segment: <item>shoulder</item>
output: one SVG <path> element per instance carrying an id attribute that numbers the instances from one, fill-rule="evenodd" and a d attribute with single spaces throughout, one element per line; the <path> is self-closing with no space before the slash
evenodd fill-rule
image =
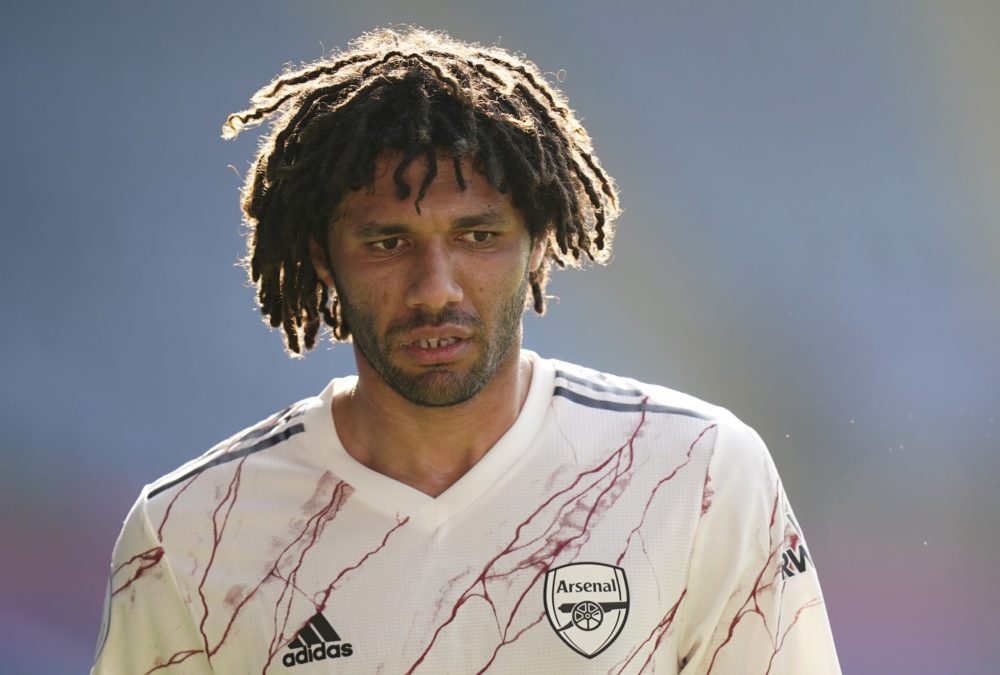
<path id="1" fill-rule="evenodd" d="M 735 522 L 746 520 L 767 523 L 783 496 L 781 480 L 769 450 L 756 430 L 725 408 L 673 389 L 607 373 L 553 359 L 555 374 L 553 396 L 554 406 L 562 399 L 566 406 L 572 406 L 574 423 L 590 434 L 608 423 L 634 429 L 643 428 L 644 443 L 662 453 L 663 448 L 674 448 L 673 458 L 683 455 L 685 461 L 696 462 L 704 473 L 702 492 L 702 509 L 707 511 L 713 502 L 718 502 L 713 512 Z M 700 447 L 705 453 L 695 453 Z M 593 419 L 600 416 L 608 421 Z"/>
<path id="2" fill-rule="evenodd" d="M 150 501 L 183 485 L 204 474 L 211 475 L 237 461 L 255 458 L 305 431 L 304 418 L 309 411 L 322 404 L 319 398 L 311 397 L 295 403 L 236 433 L 217 444 L 201 455 L 145 486 L 141 498 Z"/>
<path id="3" fill-rule="evenodd" d="M 590 368 L 554 359 L 548 359 L 555 373 L 553 393 L 554 401 L 563 400 L 577 408 L 578 414 L 623 413 L 646 413 L 647 423 L 676 424 L 682 420 L 689 420 L 693 428 L 700 429 L 711 428 L 714 432 L 716 461 L 732 466 L 771 462 L 765 445 L 755 430 L 726 408 L 668 387 L 603 372 Z"/>
<path id="4" fill-rule="evenodd" d="M 709 421 L 740 422 L 729 411 L 691 395 L 663 386 L 643 382 L 636 379 L 610 374 L 579 365 L 552 359 L 551 363 L 555 370 L 554 396 L 564 398 L 578 405 L 597 410 L 629 412 L 640 412 L 670 414 Z"/>

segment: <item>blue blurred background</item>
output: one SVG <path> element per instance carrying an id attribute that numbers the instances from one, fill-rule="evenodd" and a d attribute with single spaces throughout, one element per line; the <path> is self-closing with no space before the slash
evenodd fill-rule
<path id="1" fill-rule="evenodd" d="M 996 642 L 1000 626 L 1000 457 L 1000 6 L 994 0 L 845 0 L 826 2 L 423 0 L 138 3 L 36 0 L 0 8 L 1 305 L 6 321 L 0 353 L 0 672 L 36 674 L 86 672 L 93 651 L 110 551 L 125 513 L 141 486 L 232 433 L 353 369 L 350 347 L 322 348 L 301 362 L 285 358 L 279 336 L 263 327 L 235 260 L 243 253 L 237 189 L 257 142 L 251 133 L 233 143 L 219 140 L 220 124 L 285 64 L 309 60 L 375 26 L 408 21 L 526 53 L 561 85 L 588 126 L 606 168 L 618 178 L 625 207 L 610 267 L 555 275 L 549 316 L 526 319 L 526 345 L 542 353 L 682 389 L 731 408 L 761 432 L 771 449 L 817 560 L 845 673 L 1000 673 Z"/>

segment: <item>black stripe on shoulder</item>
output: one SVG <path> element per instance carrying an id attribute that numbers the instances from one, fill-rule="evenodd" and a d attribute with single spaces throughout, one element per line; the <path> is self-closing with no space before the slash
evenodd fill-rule
<path id="1" fill-rule="evenodd" d="M 228 462 L 236 460 L 272 447 L 281 443 L 293 436 L 305 430 L 305 426 L 300 423 L 288 427 L 255 443 L 231 452 L 224 452 L 203 464 L 168 482 L 158 486 L 150 491 L 147 498 L 151 498 L 208 469 Z"/>
<path id="2" fill-rule="evenodd" d="M 554 396 L 561 396 L 573 402 L 583 406 L 597 409 L 620 412 L 637 412 L 660 413 L 679 415 L 705 420 L 710 420 L 708 416 L 702 414 L 686 408 L 682 408 L 638 402 L 632 403 L 601 400 L 588 397 L 569 389 L 557 386 L 554 391 Z"/>
<path id="3" fill-rule="evenodd" d="M 556 377 L 584 386 L 596 391 L 621 395 L 634 396 L 642 396 L 645 394 L 641 390 L 633 388 L 619 388 L 596 380 L 573 375 L 561 370 L 557 369 L 555 373 Z"/>
<path id="4" fill-rule="evenodd" d="M 289 413 L 292 413 L 294 406 L 289 407 L 273 415 L 253 428 L 234 439 L 230 445 L 232 446 L 265 436 L 271 433 L 280 425 L 287 422 L 296 416 Z"/>

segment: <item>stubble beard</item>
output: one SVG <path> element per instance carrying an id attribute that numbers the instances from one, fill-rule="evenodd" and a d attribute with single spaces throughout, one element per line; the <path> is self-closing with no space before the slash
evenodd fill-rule
<path id="1" fill-rule="evenodd" d="M 391 324 L 383 336 L 379 336 L 375 327 L 372 315 L 351 302 L 342 291 L 337 290 L 342 313 L 350 328 L 354 344 L 362 356 L 381 379 L 393 390 L 409 402 L 422 407 L 445 407 L 459 405 L 472 399 L 492 380 L 519 338 L 529 276 L 525 274 L 516 292 L 502 301 L 496 313 L 497 323 L 492 335 L 487 334 L 486 326 L 480 317 L 450 307 L 437 314 L 419 310 L 406 319 Z M 417 328 L 445 324 L 457 325 L 470 329 L 480 354 L 466 371 L 457 370 L 457 366 L 446 364 L 428 367 L 417 373 L 407 373 L 392 361 L 392 352 L 403 344 L 398 336 Z"/>

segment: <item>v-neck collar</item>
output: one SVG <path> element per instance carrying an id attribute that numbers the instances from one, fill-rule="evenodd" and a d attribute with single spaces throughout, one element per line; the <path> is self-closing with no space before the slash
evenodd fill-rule
<path id="1" fill-rule="evenodd" d="M 309 443 L 322 449 L 322 459 L 336 475 L 354 487 L 357 496 L 375 509 L 390 515 L 409 517 L 411 522 L 434 530 L 451 517 L 466 508 L 500 480 L 529 447 L 540 429 L 549 408 L 554 384 L 554 367 L 551 362 L 528 350 L 521 350 L 532 362 L 531 383 L 523 405 L 514 423 L 485 455 L 457 481 L 436 498 L 369 468 L 348 454 L 337 433 L 332 412 L 332 401 L 335 395 L 351 389 L 357 383 L 357 375 L 334 379 L 318 396 L 320 403 L 305 414 L 305 423 Z"/>

